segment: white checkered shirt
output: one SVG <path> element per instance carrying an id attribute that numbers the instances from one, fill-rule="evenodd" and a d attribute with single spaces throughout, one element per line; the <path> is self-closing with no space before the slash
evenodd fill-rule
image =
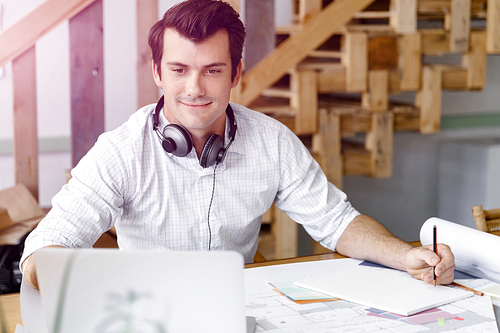
<path id="1" fill-rule="evenodd" d="M 213 187 L 214 166 L 204 170 L 200 165 L 194 148 L 186 157 L 177 157 L 164 151 L 152 127 L 153 104 L 140 109 L 126 122 L 115 130 L 102 134 L 94 146 L 72 171 L 72 178 L 52 200 L 52 210 L 27 239 L 22 260 L 39 248 L 50 245 L 61 245 L 67 247 L 91 247 L 100 236 L 114 225 L 117 231 L 119 248 L 124 249 L 153 249 L 208 250 L 210 237 L 207 218 Z M 237 125 L 236 137 L 223 162 L 217 166 L 215 174 L 215 192 L 210 212 L 211 250 L 235 250 L 243 254 L 246 262 L 251 262 L 256 251 L 262 215 L 269 209 L 273 202 L 293 220 L 302 224 L 307 232 L 324 246 L 333 250 L 345 227 L 359 214 L 347 200 L 346 195 L 328 182 L 323 172 L 298 137 L 282 124 L 272 118 L 232 103 Z M 163 129 L 168 122 L 161 112 L 159 129 Z M 228 142 L 229 126 L 227 122 L 224 142 Z"/>

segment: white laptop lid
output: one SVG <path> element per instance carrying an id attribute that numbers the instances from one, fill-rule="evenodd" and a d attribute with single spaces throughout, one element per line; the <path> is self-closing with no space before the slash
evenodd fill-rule
<path id="1" fill-rule="evenodd" d="M 35 259 L 42 303 L 49 332 L 94 332 L 98 333 L 113 332 L 175 333 L 182 332 L 246 332 L 247 328 L 244 309 L 243 258 L 239 253 L 227 251 L 196 252 L 190 251 L 133 251 L 110 249 L 45 249 L 36 252 Z"/>

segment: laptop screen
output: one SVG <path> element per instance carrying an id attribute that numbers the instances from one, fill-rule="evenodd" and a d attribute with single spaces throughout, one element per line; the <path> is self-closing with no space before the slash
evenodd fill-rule
<path id="1" fill-rule="evenodd" d="M 191 251 L 135 251 L 111 249 L 44 249 L 36 252 L 35 261 L 39 282 L 42 307 L 49 332 L 166 332 L 170 333 L 183 332 L 247 332 L 244 308 L 243 258 L 239 253 L 228 251 L 195 252 Z M 25 315 L 23 310 L 23 320 L 27 329 Z"/>

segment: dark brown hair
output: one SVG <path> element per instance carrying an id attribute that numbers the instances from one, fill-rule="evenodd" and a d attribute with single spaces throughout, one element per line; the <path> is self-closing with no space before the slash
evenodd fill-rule
<path id="1" fill-rule="evenodd" d="M 239 14 L 226 2 L 213 0 L 187 0 L 172 7 L 164 14 L 163 18 L 154 25 L 149 32 L 148 43 L 151 48 L 153 60 L 157 67 L 158 73 L 161 79 L 161 61 L 163 54 L 163 38 L 165 29 L 172 28 L 176 30 L 179 34 L 195 43 L 199 43 L 214 35 L 217 32 L 222 29 L 227 31 L 229 39 L 229 49 L 231 60 L 231 80 L 234 80 L 237 71 L 237 67 L 242 57 L 242 52 L 246 34 L 244 26 L 239 18 Z"/>

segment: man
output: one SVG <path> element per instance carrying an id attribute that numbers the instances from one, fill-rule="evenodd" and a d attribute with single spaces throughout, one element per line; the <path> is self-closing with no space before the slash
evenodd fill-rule
<path id="1" fill-rule="evenodd" d="M 27 239 L 21 262 L 26 281 L 37 288 L 35 268 L 30 255 L 39 248 L 48 246 L 71 247 L 91 247 L 101 234 L 115 224 L 120 248 L 128 249 L 235 250 L 243 254 L 247 263 L 251 261 L 257 249 L 261 218 L 273 202 L 307 230 L 311 236 L 326 247 L 351 257 L 370 260 L 408 272 L 430 284 L 433 278 L 431 267 L 435 266 L 438 283 L 449 283 L 453 280 L 454 258 L 448 246 L 440 244 L 436 255 L 430 248 L 414 247 L 390 234 L 381 224 L 369 217 L 358 213 L 347 200 L 346 195 L 329 183 L 320 168 L 297 137 L 282 124 L 271 118 L 236 104 L 229 104 L 230 90 L 238 85 L 241 75 L 241 57 L 245 32 L 237 13 L 228 4 L 218 1 L 189 0 L 171 8 L 151 30 L 149 40 L 153 55 L 153 77 L 165 95 L 158 103 L 138 110 L 118 129 L 101 135 L 96 144 L 72 171 L 72 178 L 54 198 L 52 210 Z"/>

